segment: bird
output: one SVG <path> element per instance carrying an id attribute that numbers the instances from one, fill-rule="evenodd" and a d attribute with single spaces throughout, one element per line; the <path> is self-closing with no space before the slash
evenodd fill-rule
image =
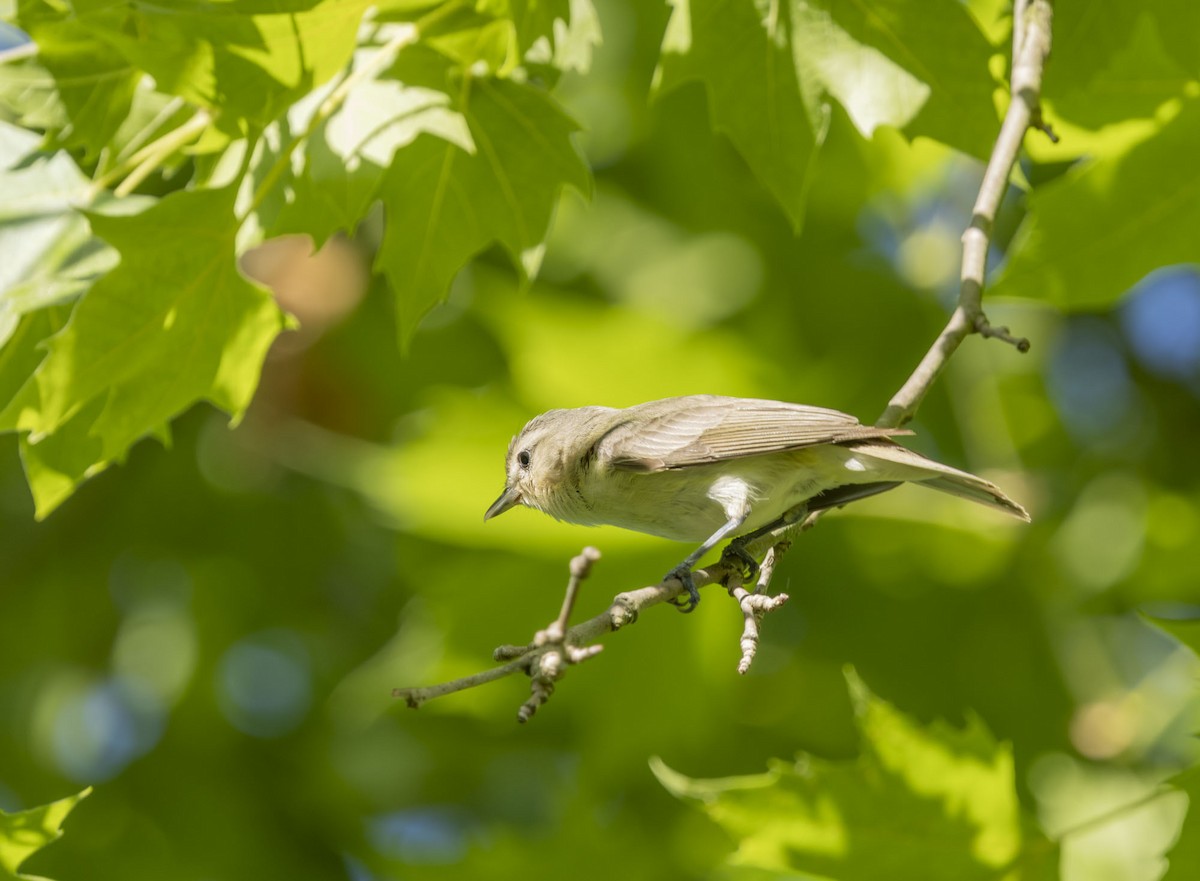
<path id="1" fill-rule="evenodd" d="M 911 482 L 986 505 L 1027 522 L 1028 512 L 986 479 L 935 461 L 905 447 L 892 438 L 914 433 L 906 429 L 864 425 L 851 415 L 836 410 L 780 401 L 704 394 L 665 398 L 625 408 L 597 406 L 550 410 L 531 419 L 511 441 L 506 456 L 504 490 L 484 514 L 485 522 L 519 505 L 535 509 L 562 521 L 584 525 L 612 525 L 672 540 L 701 543 L 662 580 L 678 579 L 688 597 L 673 600 L 684 612 L 691 612 L 700 600 L 692 572 L 699 560 L 726 537 L 735 537 L 726 552 L 742 560 L 752 578 L 758 563 L 744 549 L 749 541 L 814 512 L 843 505 Z"/>

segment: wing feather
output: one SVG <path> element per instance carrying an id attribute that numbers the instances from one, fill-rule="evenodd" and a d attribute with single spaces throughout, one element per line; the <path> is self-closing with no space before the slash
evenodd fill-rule
<path id="1" fill-rule="evenodd" d="M 702 395 L 668 399 L 629 408 L 628 418 L 602 437 L 596 446 L 597 455 L 616 469 L 643 472 L 670 470 L 824 444 L 888 437 L 912 432 L 861 425 L 855 417 L 834 410 L 775 401 Z"/>

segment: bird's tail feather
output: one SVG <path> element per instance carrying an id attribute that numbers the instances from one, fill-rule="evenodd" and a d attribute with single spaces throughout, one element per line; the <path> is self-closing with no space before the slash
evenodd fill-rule
<path id="1" fill-rule="evenodd" d="M 875 441 L 848 445 L 858 454 L 864 454 L 875 460 L 888 463 L 886 475 L 894 479 L 902 479 L 986 505 L 1028 522 L 1030 517 L 1026 510 L 1007 496 L 996 486 L 983 478 L 934 461 L 896 443 Z"/>

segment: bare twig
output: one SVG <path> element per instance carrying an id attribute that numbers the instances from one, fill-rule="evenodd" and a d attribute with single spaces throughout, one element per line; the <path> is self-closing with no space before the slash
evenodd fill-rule
<path id="1" fill-rule="evenodd" d="M 946 326 L 910 377 L 893 397 L 876 425 L 888 427 L 900 426 L 912 419 L 925 395 L 962 341 L 972 332 L 1009 342 L 1023 352 L 1029 349 L 1028 340 L 1011 336 L 1007 328 L 993 327 L 984 314 L 981 303 L 990 241 L 997 212 L 1027 131 L 1032 126 L 1049 131 L 1041 117 L 1040 98 L 1043 66 L 1051 48 L 1051 10 L 1049 0 L 1016 0 L 1014 7 L 1013 61 L 1011 75 L 1011 101 L 987 166 L 969 225 L 963 236 L 963 252 L 959 301 Z"/>
<path id="2" fill-rule="evenodd" d="M 501 646 L 494 651 L 494 658 L 508 662 L 499 667 L 433 686 L 393 689 L 393 696 L 404 699 L 410 708 L 418 708 L 426 701 L 504 678 L 519 671 L 527 673 L 531 679 L 531 696 L 518 710 L 518 721 L 528 721 L 553 692 L 556 681 L 562 677 L 570 665 L 578 664 L 602 651 L 601 645 L 579 646 L 587 637 L 580 637 L 588 628 L 582 627 L 567 629 L 567 623 L 576 601 L 581 583 L 590 573 L 591 567 L 600 557 L 599 551 L 592 547 L 588 547 L 570 561 L 570 577 L 560 614 L 546 629 L 537 632 L 531 644 L 524 646 Z"/>
<path id="3" fill-rule="evenodd" d="M 760 567 L 759 575 L 754 592 L 747 591 L 740 582 L 731 584 L 729 588 L 730 595 L 737 601 L 744 617 L 744 625 L 740 645 L 742 655 L 737 670 L 742 675 L 747 673 L 757 652 L 759 641 L 759 626 L 766 613 L 782 606 L 790 598 L 785 592 L 771 597 L 766 594 L 778 560 L 789 546 L 790 542 L 780 542 L 769 549 Z"/>
<path id="4" fill-rule="evenodd" d="M 534 641 L 535 646 L 563 641 L 568 621 L 577 599 L 581 582 L 590 574 L 591 566 L 601 557 L 598 550 L 590 546 L 585 548 L 581 554 L 572 559 L 570 566 L 570 577 L 559 617 L 547 629 L 536 634 Z"/>

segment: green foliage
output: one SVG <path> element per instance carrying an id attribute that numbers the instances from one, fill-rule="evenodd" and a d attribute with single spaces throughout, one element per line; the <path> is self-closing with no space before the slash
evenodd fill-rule
<path id="1" fill-rule="evenodd" d="M 802 222 L 809 178 L 827 127 L 827 98 L 838 100 L 865 138 L 881 124 L 901 129 L 911 136 L 928 136 L 977 156 L 987 156 L 999 127 L 991 99 L 997 85 L 989 75 L 988 61 L 993 49 L 961 4 L 948 0 L 917 6 L 905 0 L 877 0 L 864 4 L 833 2 L 740 2 L 736 0 L 672 0 L 672 17 L 663 42 L 658 84 L 665 91 L 693 79 L 705 84 L 714 128 L 728 134 L 753 170 L 787 211 L 798 231 Z"/>
<path id="2" fill-rule="evenodd" d="M 87 294 L 65 331 L 38 347 L 47 353 L 39 363 L 27 338 L 47 323 L 27 321 L 20 356 L 6 359 L 7 383 L 24 390 L 0 403 L 0 427 L 23 432 L 22 455 L 40 517 L 54 509 L 81 480 L 122 459 L 130 446 L 147 433 L 167 437 L 169 420 L 198 400 L 210 400 L 237 421 L 252 395 L 265 350 L 284 326 L 263 292 L 240 278 L 236 259 L 265 234 L 309 233 L 319 245 L 339 230 L 354 231 L 380 199 L 387 217 L 379 266 L 395 289 L 401 342 L 407 344 L 420 318 L 445 296 L 458 269 L 492 241 L 504 244 L 527 277 L 536 273 L 551 214 L 563 185 L 589 190 L 590 174 L 569 139 L 575 127 L 542 88 L 525 83 L 524 54 L 538 70 L 583 68 L 597 33 L 588 3 L 402 4 L 383 10 L 384 17 L 423 13 L 411 23 L 364 22 L 365 0 L 315 0 L 283 5 L 245 0 L 173 9 L 118 3 L 60 3 L 24 0 L 15 17 L 39 49 L 36 59 L 0 69 L 0 93 L 14 122 L 44 129 L 45 144 L 4 122 L 5 201 L 0 207 L 0 243 L 24 255 L 0 276 L 0 343 L 25 313 Z M 157 172 L 161 208 L 126 192 Z M 166 364 L 182 353 L 194 359 L 181 372 Z M 140 217 L 117 222 L 106 215 L 139 213 Z"/>
<path id="3" fill-rule="evenodd" d="M 245 281 L 236 268 L 232 219 L 233 190 L 179 191 L 131 218 L 90 215 L 91 226 L 121 254 L 121 265 L 94 285 L 64 328 L 50 340 L 38 369 L 0 415 L 0 426 L 27 432 L 22 451 L 40 515 L 56 507 L 82 478 L 121 456 L 142 435 L 166 432 L 168 421 L 196 400 L 207 399 L 239 419 L 252 397 L 267 348 L 285 323 L 268 292 Z M 194 244 L 179 254 L 174 247 L 181 235 Z"/>
<path id="4" fill-rule="evenodd" d="M 1200 813 L 1194 809 L 1200 802 L 1200 768 L 1194 767 L 1180 775 L 1172 781 L 1175 788 L 1187 795 L 1190 810 L 1179 832 L 1178 843 L 1170 852 L 1168 870 L 1162 877 L 1164 881 L 1180 881 L 1194 877 L 1200 869 Z"/>
<path id="5" fill-rule="evenodd" d="M 1200 138 L 1200 100 L 1192 99 L 1155 135 L 1114 158 L 1093 160 L 1030 194 L 1030 216 L 1014 245 L 1013 255 L 993 291 L 997 295 L 1037 296 L 1064 307 L 1093 308 L 1112 304 L 1144 275 L 1159 267 L 1198 259 L 1194 230 L 1200 222 L 1200 173 L 1187 163 L 1180 167 L 1169 192 L 1164 192 L 1162 169 L 1176 166 L 1178 157 Z"/>
<path id="6" fill-rule="evenodd" d="M 378 263 L 399 296 L 397 312 L 401 339 L 410 340 L 419 319 L 442 299 L 461 266 L 491 242 L 501 242 L 526 275 L 535 275 L 540 265 L 544 239 L 561 188 L 568 183 L 584 193 L 591 187 L 588 171 L 569 139 L 575 125 L 532 88 L 500 77 L 465 80 L 449 106 L 467 125 L 455 140 L 434 136 L 418 137 L 404 153 L 404 162 L 393 166 L 383 184 L 381 199 L 392 221 L 386 228 Z M 398 71 L 406 81 L 452 91 L 453 68 L 432 51 L 410 54 Z"/>
<path id="7" fill-rule="evenodd" d="M 960 731 L 939 722 L 925 727 L 877 699 L 851 671 L 848 676 L 856 724 L 861 732 L 861 751 L 855 763 L 832 762 L 804 755 L 792 763 L 776 761 L 765 775 L 711 780 L 692 780 L 655 761 L 652 766 L 661 783 L 676 796 L 694 800 L 738 845 L 728 860 L 732 877 L 769 877 L 787 873 L 844 879 L 899 878 L 990 879 L 1005 871 L 1023 878 L 1051 877 L 1056 855 L 1050 843 L 1036 834 L 1024 841 L 1010 750 L 994 741 L 976 718 Z"/>
<path id="8" fill-rule="evenodd" d="M 28 810 L 10 813 L 0 810 L 0 877 L 14 879 L 31 879 L 37 881 L 39 877 L 17 872 L 22 864 L 35 853 L 62 836 L 61 826 L 78 802 L 90 794 L 92 789 L 88 788 L 74 795 Z"/>

